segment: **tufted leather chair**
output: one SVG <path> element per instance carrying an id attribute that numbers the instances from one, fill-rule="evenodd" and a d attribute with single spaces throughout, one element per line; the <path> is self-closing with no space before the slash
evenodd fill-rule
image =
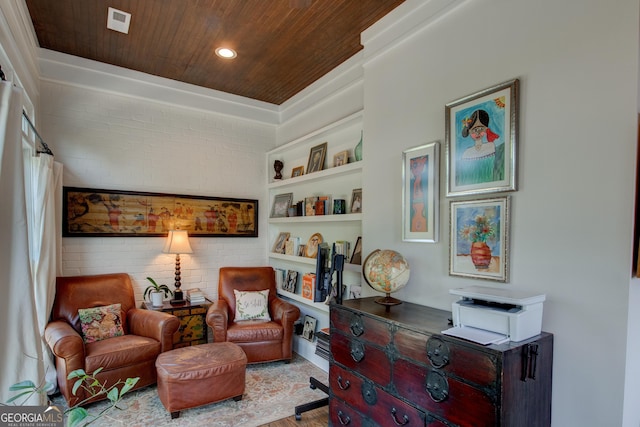
<path id="1" fill-rule="evenodd" d="M 246 354 L 248 363 L 283 360 L 288 364 L 292 357 L 292 341 L 294 328 L 293 324 L 300 317 L 300 311 L 298 307 L 279 298 L 276 292 L 275 273 L 272 267 L 222 267 L 219 272 L 218 299 L 209 308 L 207 314 L 207 323 L 213 330 L 214 342 L 232 342 L 240 346 Z M 234 289 L 241 291 L 257 291 L 269 289 L 268 305 L 271 321 L 249 320 L 235 321 L 236 305 L 234 293 Z"/>
<path id="2" fill-rule="evenodd" d="M 135 388 L 140 388 L 156 382 L 155 360 L 160 353 L 172 349 L 174 334 L 180 326 L 178 318 L 167 313 L 136 308 L 133 289 L 129 275 L 125 273 L 87 276 L 58 277 L 56 283 L 56 294 L 50 322 L 45 329 L 45 339 L 55 357 L 58 385 L 69 406 L 75 405 L 90 397 L 83 388 L 79 388 L 74 396 L 72 389 L 76 379 L 68 380 L 67 375 L 76 369 L 83 369 L 89 374 L 100 368 L 104 369 L 95 377 L 108 387 L 120 380 L 124 381 L 128 378 L 140 378 Z M 123 313 L 122 320 L 124 335 L 84 344 L 78 310 L 84 308 L 91 308 L 120 303 Z M 105 399 L 105 395 L 93 397 L 85 403 Z"/>

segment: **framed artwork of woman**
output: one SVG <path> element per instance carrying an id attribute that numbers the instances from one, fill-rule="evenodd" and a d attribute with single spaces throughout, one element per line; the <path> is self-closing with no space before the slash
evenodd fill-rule
<path id="1" fill-rule="evenodd" d="M 516 152 L 518 132 L 519 79 L 514 79 L 446 104 L 447 189 L 447 196 L 452 196 L 510 191 L 516 190 Z"/>

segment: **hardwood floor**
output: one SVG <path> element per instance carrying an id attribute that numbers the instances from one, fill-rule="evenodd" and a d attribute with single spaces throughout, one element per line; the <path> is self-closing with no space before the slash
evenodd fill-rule
<path id="1" fill-rule="evenodd" d="M 294 415 L 287 418 L 262 425 L 261 427 L 326 427 L 328 424 L 328 407 L 325 406 L 302 414 L 302 419 L 297 422 Z"/>

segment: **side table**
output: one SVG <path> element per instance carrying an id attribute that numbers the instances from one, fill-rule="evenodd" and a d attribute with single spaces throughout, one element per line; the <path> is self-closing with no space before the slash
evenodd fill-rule
<path id="1" fill-rule="evenodd" d="M 174 315 L 180 319 L 180 326 L 173 339 L 173 349 L 194 345 L 208 343 L 208 338 L 206 320 L 206 314 L 208 309 L 212 302 L 208 299 L 203 303 L 199 303 L 193 304 L 188 301 L 180 304 L 171 304 L 167 301 L 163 302 L 163 306 L 154 306 L 148 301 L 143 302 L 143 308 L 146 309 L 166 312 Z"/>

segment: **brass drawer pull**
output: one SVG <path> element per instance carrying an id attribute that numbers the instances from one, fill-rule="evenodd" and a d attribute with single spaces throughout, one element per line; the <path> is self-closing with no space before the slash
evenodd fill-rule
<path id="1" fill-rule="evenodd" d="M 350 352 L 352 359 L 356 362 L 360 362 L 364 359 L 365 355 L 364 345 L 363 344 L 356 341 L 351 343 L 351 347 Z"/>

